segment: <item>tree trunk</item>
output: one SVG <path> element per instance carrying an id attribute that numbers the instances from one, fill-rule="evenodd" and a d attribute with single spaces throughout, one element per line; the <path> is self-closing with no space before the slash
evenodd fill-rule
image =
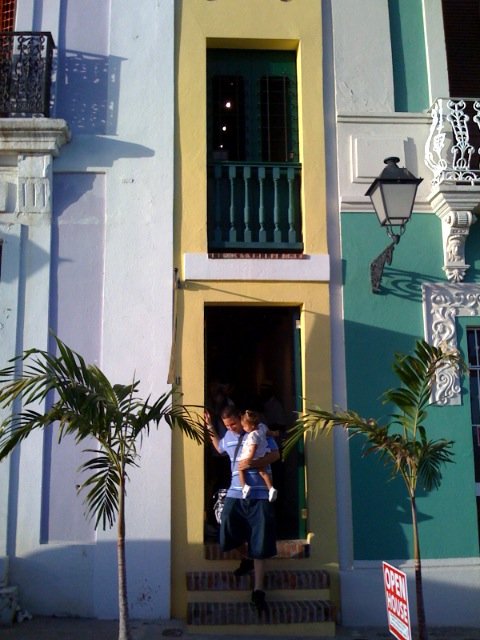
<path id="1" fill-rule="evenodd" d="M 131 640 L 129 620 L 126 574 L 125 545 L 125 476 L 123 472 L 120 482 L 119 491 L 118 525 L 117 546 L 118 579 L 119 615 L 119 631 L 118 640 Z"/>
<path id="2" fill-rule="evenodd" d="M 418 640 L 428 640 L 428 635 L 427 630 L 423 595 L 422 574 L 420 547 L 418 528 L 416 503 L 415 496 L 410 496 L 411 504 L 413 532 L 414 552 L 415 586 L 416 588 L 416 606 L 417 614 L 418 636 Z"/>

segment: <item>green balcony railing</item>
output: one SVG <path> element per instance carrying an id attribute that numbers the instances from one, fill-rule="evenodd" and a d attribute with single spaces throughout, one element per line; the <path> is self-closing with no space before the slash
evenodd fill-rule
<path id="1" fill-rule="evenodd" d="M 301 185 L 301 164 L 287 163 L 216 162 L 208 167 L 208 248 L 210 252 L 273 251 L 299 252 L 303 250 L 300 195 Z"/>

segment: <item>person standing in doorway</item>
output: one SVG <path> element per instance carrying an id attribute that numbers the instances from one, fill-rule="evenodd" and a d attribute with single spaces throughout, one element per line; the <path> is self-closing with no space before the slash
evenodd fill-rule
<path id="1" fill-rule="evenodd" d="M 254 585 L 252 593 L 252 602 L 260 614 L 266 611 L 264 583 L 265 573 L 265 560 L 276 555 L 275 515 L 273 505 L 269 500 L 267 486 L 257 470 L 266 469 L 281 457 L 273 437 L 268 439 L 269 451 L 263 458 L 241 461 L 241 451 L 245 434 L 242 427 L 241 414 L 234 406 L 228 406 L 223 409 L 221 417 L 227 433 L 220 439 L 214 426 L 210 413 L 205 411 L 205 421 L 208 434 L 215 449 L 219 453 L 229 455 L 232 475 L 221 518 L 220 535 L 220 544 L 222 551 L 229 551 L 238 548 L 246 542 L 248 546 L 248 557 L 243 558 L 238 569 L 234 572 L 236 576 L 245 575 L 254 569 Z M 242 499 L 242 486 L 239 479 L 239 468 L 244 471 L 248 484 L 251 488 L 247 499 Z"/>

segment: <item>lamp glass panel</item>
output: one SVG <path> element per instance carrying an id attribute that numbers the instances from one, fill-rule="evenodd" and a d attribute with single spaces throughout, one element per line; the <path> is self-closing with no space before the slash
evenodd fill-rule
<path id="1" fill-rule="evenodd" d="M 385 225 L 387 221 L 387 217 L 383 195 L 382 191 L 382 187 L 377 186 L 374 190 L 370 195 L 371 200 L 378 218 L 381 225 Z"/>
<path id="2" fill-rule="evenodd" d="M 383 192 L 383 201 L 386 212 L 385 217 L 387 218 L 386 223 L 393 224 L 402 224 L 408 221 L 411 215 L 416 191 L 417 187 L 417 183 L 393 183 L 389 184 L 382 184 L 381 188 Z"/>

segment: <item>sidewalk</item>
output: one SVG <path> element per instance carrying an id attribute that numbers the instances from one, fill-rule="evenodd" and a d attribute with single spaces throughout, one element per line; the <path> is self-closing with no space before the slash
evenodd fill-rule
<path id="1" fill-rule="evenodd" d="M 15 624 L 10 627 L 0 627 L 0 640 L 118 640 L 118 622 L 114 621 L 72 618 L 58 618 L 36 617 L 31 620 Z M 166 640 L 178 638 L 185 640 L 244 640 L 250 636 L 243 635 L 225 635 L 220 632 L 216 635 L 190 635 L 182 622 L 174 620 L 162 620 L 160 621 L 131 621 L 132 640 Z M 336 640 L 387 640 L 393 637 L 386 628 L 347 628 L 337 627 Z M 429 640 L 480 640 L 480 629 L 451 627 L 443 628 L 429 628 Z M 272 636 L 256 636 L 255 640 L 271 640 Z M 290 638 L 282 636 L 282 640 L 294 640 L 294 636 Z M 323 640 L 317 636 L 316 640 Z"/>

